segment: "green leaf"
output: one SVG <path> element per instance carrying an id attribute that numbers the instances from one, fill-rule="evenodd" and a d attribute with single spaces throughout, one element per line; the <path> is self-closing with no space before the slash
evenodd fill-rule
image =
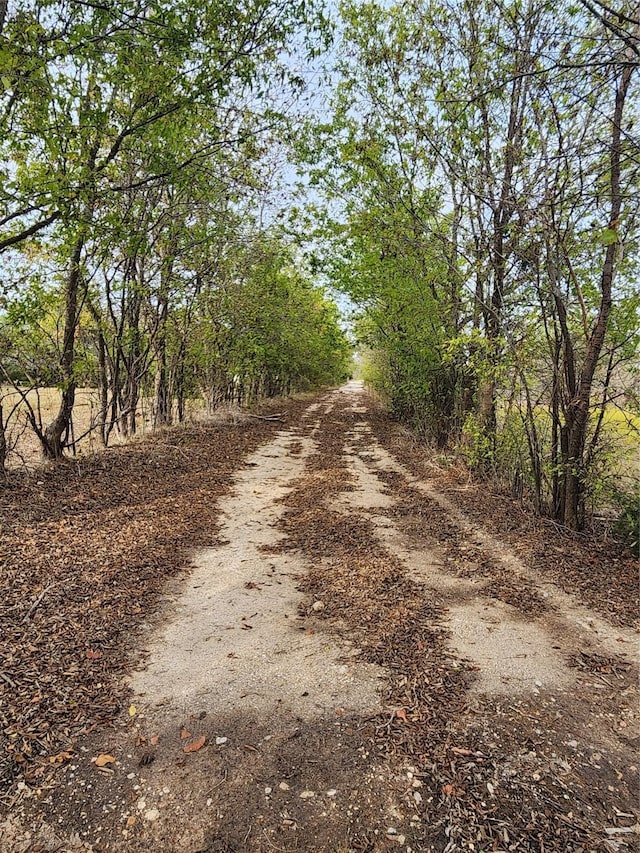
<path id="1" fill-rule="evenodd" d="M 599 238 L 602 245 L 607 246 L 611 245 L 618 242 L 618 235 L 616 230 L 611 228 L 605 228 L 601 233 Z"/>

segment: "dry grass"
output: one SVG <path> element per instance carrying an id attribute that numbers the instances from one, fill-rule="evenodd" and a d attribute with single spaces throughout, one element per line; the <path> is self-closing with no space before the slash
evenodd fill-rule
<path id="1" fill-rule="evenodd" d="M 0 386 L 0 397 L 7 422 L 7 440 L 9 451 L 7 459 L 7 468 L 35 467 L 42 463 L 40 444 L 28 421 L 28 406 L 32 408 L 38 421 L 45 425 L 51 422 L 57 413 L 61 397 L 59 389 L 50 387 L 29 391 L 26 395 L 27 403 L 22 400 L 20 392 L 9 386 Z M 96 426 L 99 409 L 99 395 L 97 389 L 89 388 L 79 388 L 76 392 L 76 400 L 73 417 L 73 433 L 76 455 L 87 455 L 97 451 L 102 447 Z M 150 418 L 151 408 L 150 401 L 142 400 L 138 410 L 139 433 L 144 434 L 150 430 Z M 110 444 L 122 444 L 125 440 L 115 428 L 110 437 Z"/>
<path id="2" fill-rule="evenodd" d="M 23 401 L 20 392 L 11 386 L 0 386 L 0 402 L 3 408 L 3 416 L 8 421 L 6 432 L 9 451 L 6 465 L 8 469 L 28 468 L 32 469 L 43 464 L 40 444 L 28 420 L 28 406 L 32 408 L 38 421 L 45 426 L 53 420 L 59 409 L 61 394 L 58 388 L 48 387 L 26 392 L 27 403 Z M 73 437 L 76 445 L 68 451 L 79 457 L 90 455 L 102 449 L 99 431 L 96 427 L 99 413 L 99 393 L 96 388 L 77 388 L 73 419 Z M 186 419 L 187 423 L 219 426 L 239 424 L 247 418 L 247 412 L 236 403 L 222 403 L 212 412 L 208 410 L 203 399 L 187 400 Z M 137 438 L 152 433 L 152 399 L 142 398 L 137 409 Z M 299 393 L 269 401 L 269 409 L 286 407 L 287 401 L 304 402 L 313 398 L 312 393 Z M 114 427 L 109 437 L 109 446 L 125 444 L 129 440 Z"/>

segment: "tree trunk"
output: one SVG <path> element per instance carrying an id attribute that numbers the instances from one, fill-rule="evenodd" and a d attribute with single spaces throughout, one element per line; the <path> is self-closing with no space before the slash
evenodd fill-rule
<path id="1" fill-rule="evenodd" d="M 2 404 L 0 402 L 0 479 L 4 480 L 6 476 L 6 468 L 5 470 L 7 451 L 7 447 L 4 417 Z"/>
<path id="2" fill-rule="evenodd" d="M 589 417 L 592 385 L 604 342 L 612 304 L 612 289 L 619 243 L 617 238 L 607 244 L 600 282 L 600 306 L 593 330 L 587 342 L 583 365 L 577 387 L 577 392 L 570 401 L 566 410 L 567 432 L 566 457 L 563 461 L 565 490 L 562 522 L 571 529 L 580 529 L 583 523 L 583 504 L 586 473 L 584 463 L 584 454 Z M 609 229 L 615 233 L 622 208 L 621 175 L 621 131 L 624 106 L 632 75 L 633 67 L 631 63 L 622 70 L 617 88 L 612 126 L 612 136 L 610 152 L 610 177 L 609 181 L 611 198 Z"/>
<path id="3" fill-rule="evenodd" d="M 62 384 L 62 396 L 57 416 L 46 428 L 43 433 L 42 448 L 45 458 L 54 459 L 62 458 L 69 430 L 75 399 L 76 386 L 74 374 L 75 346 L 78 318 L 78 306 L 81 281 L 81 268 L 80 263 L 84 242 L 84 234 L 76 240 L 71 258 L 65 286 L 65 315 L 62 351 L 60 361 Z"/>
<path id="4" fill-rule="evenodd" d="M 153 415 L 153 428 L 170 424 L 171 420 L 171 404 L 169 390 L 169 382 L 167 358 L 167 351 L 166 328 L 168 313 L 168 299 L 163 295 L 159 298 L 158 313 L 158 329 L 154 345 L 155 360 L 156 364 Z"/>

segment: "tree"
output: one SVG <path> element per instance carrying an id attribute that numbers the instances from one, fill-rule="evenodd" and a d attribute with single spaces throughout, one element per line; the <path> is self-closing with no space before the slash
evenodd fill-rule
<path id="1" fill-rule="evenodd" d="M 440 419 L 427 393 L 398 414 L 430 426 L 422 429 L 442 443 L 455 442 L 462 417 L 468 456 L 482 473 L 509 474 L 516 483 L 531 482 L 536 505 L 572 528 L 582 526 L 591 465 L 597 450 L 608 385 L 632 337 L 634 311 L 626 294 L 632 273 L 639 177 L 637 147 L 629 131 L 634 119 L 635 74 L 638 64 L 638 24 L 633 15 L 593 0 L 582 4 L 503 1 L 444 3 L 346 4 L 343 8 L 344 36 L 334 76 L 340 77 L 330 126 L 317 126 L 303 155 L 311 163 L 313 180 L 324 190 L 341 238 L 352 235 L 347 259 L 366 281 L 386 282 L 397 306 L 412 308 L 394 313 L 374 289 L 359 295 L 368 329 L 381 328 L 374 341 L 388 366 L 396 365 L 390 394 L 402 395 L 409 374 L 421 390 L 431 386 L 445 416 L 454 400 L 458 417 Z M 616 314 L 630 324 L 614 344 L 610 323 Z M 602 385 L 596 423 L 591 429 L 594 382 Z M 343 265 L 334 265 L 336 283 L 344 283 Z M 371 222 L 367 246 L 362 238 L 367 215 Z M 407 222 L 412 222 L 414 239 L 408 249 Z M 431 200 L 426 217 L 416 200 Z M 434 382 L 438 366 L 447 383 Z M 524 441 L 528 452 L 510 451 Z M 401 358 L 408 374 L 396 371 Z"/>
<path id="2" fill-rule="evenodd" d="M 145 187 L 163 187 L 194 162 L 205 167 L 209 157 L 223 150 L 235 151 L 249 138 L 265 133 L 279 118 L 269 107 L 269 89 L 280 85 L 299 85 L 285 63 L 286 40 L 306 24 L 309 50 L 316 34 L 321 40 L 326 25 L 306 2 L 280 5 L 258 0 L 246 4 L 239 16 L 236 4 L 211 2 L 197 8 L 180 0 L 122 0 L 106 5 L 81 3 L 70 0 L 23 0 L 4 22 L 7 41 L 0 59 L 0 76 L 4 83 L 3 189 L 0 195 L 0 253 L 24 246 L 37 237 L 66 259 L 67 270 L 64 283 L 65 325 L 59 360 L 59 382 L 62 394 L 59 412 L 40 434 L 44 455 L 59 459 L 67 442 L 75 396 L 75 350 L 79 318 L 88 296 L 88 247 L 108 224 L 108 212 L 120 196 Z M 189 148 L 181 134 L 187 120 L 200 123 L 201 133 L 188 136 Z M 162 362 L 163 320 L 154 339 L 156 362 Z M 165 285 L 173 267 L 170 244 L 165 251 Z M 167 413 L 159 410 L 160 421 Z"/>

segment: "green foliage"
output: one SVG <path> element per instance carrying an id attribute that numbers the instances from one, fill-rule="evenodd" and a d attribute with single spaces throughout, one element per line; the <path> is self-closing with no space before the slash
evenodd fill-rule
<path id="1" fill-rule="evenodd" d="M 185 399 L 200 392 L 247 397 L 334 382 L 344 374 L 349 352 L 334 308 L 308 280 L 280 241 L 263 229 L 259 214 L 273 185 L 273 151 L 290 130 L 290 109 L 304 86 L 290 55 L 315 57 L 329 42 L 332 27 L 315 0 L 278 4 L 257 0 L 241 4 L 209 0 L 195 5 L 184 0 L 157 0 L 142 6 L 134 0 L 116 0 L 107 4 L 69 3 L 64 0 L 19 0 L 8 10 L 0 50 L 0 251 L 3 257 L 2 353 L 4 374 L 20 383 L 58 385 L 64 392 L 59 415 L 39 432 L 44 452 L 59 457 L 68 436 L 77 383 L 97 384 L 101 399 L 98 428 L 105 444 L 113 428 L 128 434 L 137 430 L 136 412 L 141 396 L 152 396 L 154 424 L 170 422 L 175 410 L 183 418 Z"/>
<path id="2" fill-rule="evenodd" d="M 585 523 L 588 507 L 607 504 L 603 458 L 607 437 L 600 418 L 622 394 L 637 398 L 638 306 L 638 201 L 640 170 L 629 130 L 638 119 L 637 66 L 628 62 L 629 46 L 638 36 L 579 5 L 510 1 L 476 3 L 441 0 L 427 4 L 343 3 L 343 39 L 333 71 L 337 83 L 330 117 L 310 128 L 298 148 L 309 168 L 312 184 L 324 194 L 326 215 L 314 238 L 318 266 L 355 301 L 363 317 L 359 338 L 373 350 L 367 370 L 393 411 L 439 445 L 459 443 L 470 464 L 482 473 L 500 476 L 533 498 L 536 508 L 575 528 Z M 618 441 L 609 469 L 618 466 L 622 447 Z"/>

